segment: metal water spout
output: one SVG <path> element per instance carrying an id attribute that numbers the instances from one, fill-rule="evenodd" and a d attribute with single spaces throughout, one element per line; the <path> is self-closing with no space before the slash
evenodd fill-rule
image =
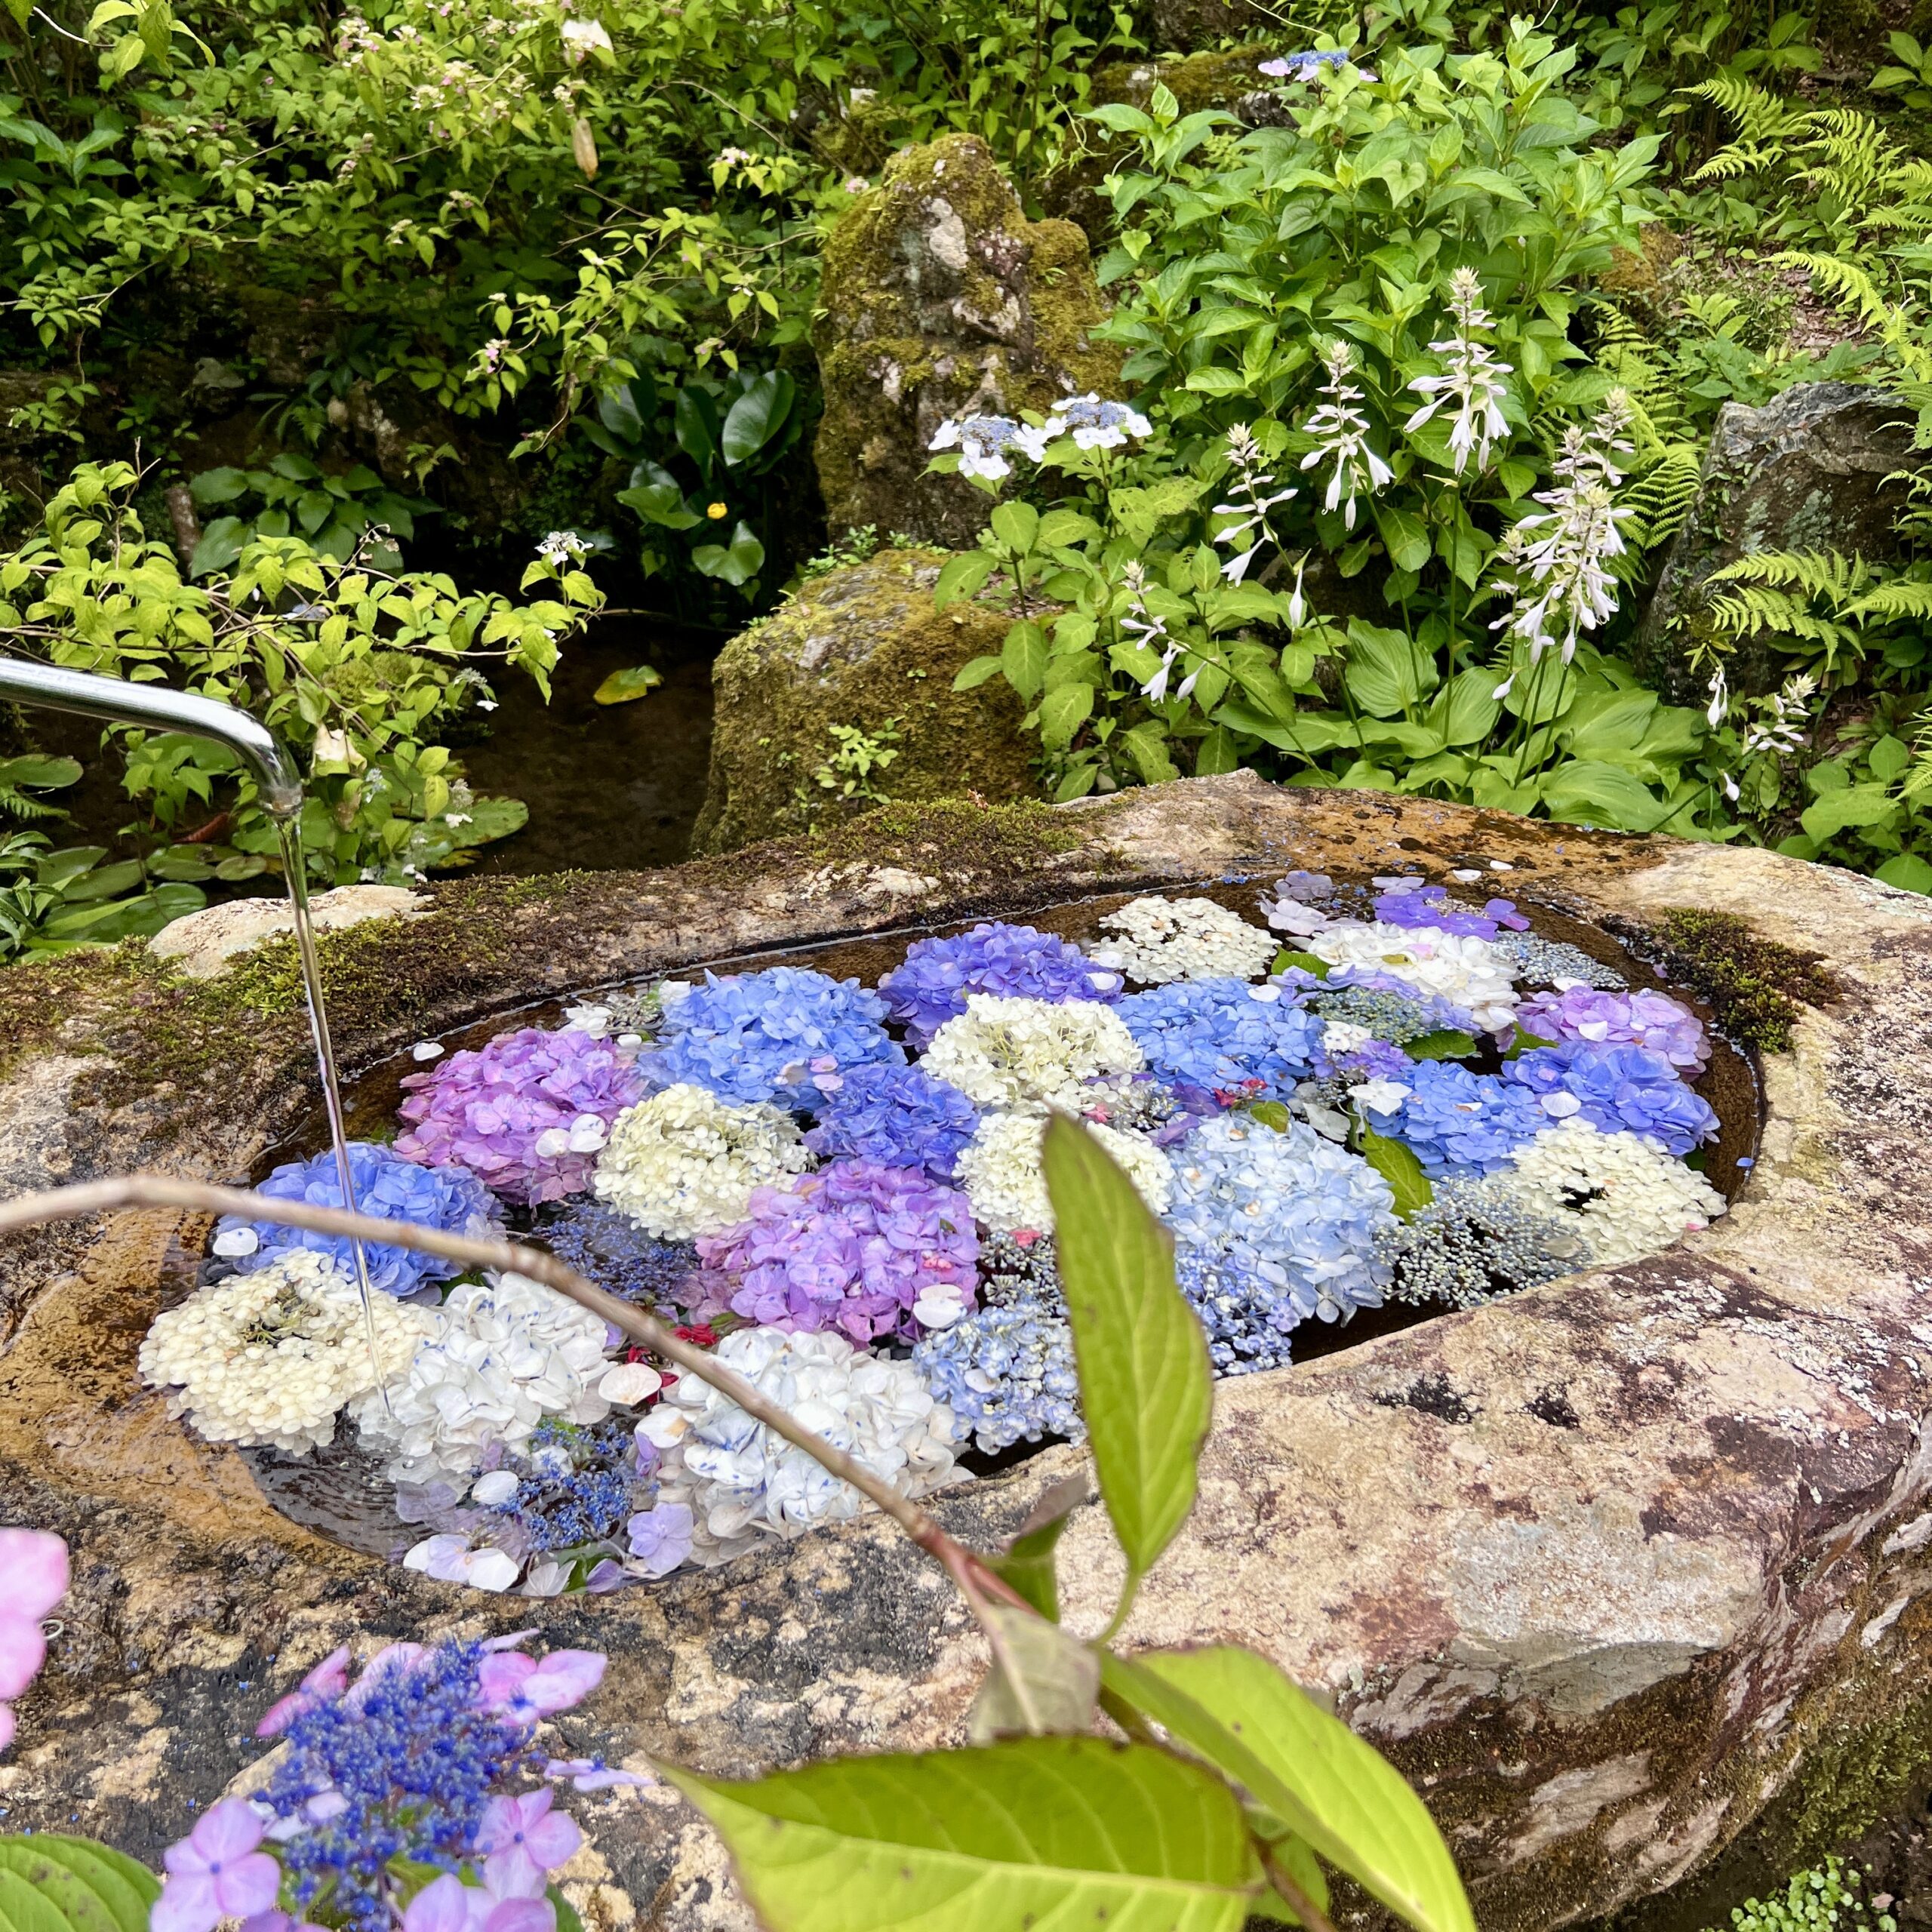
<path id="1" fill-rule="evenodd" d="M 248 766 L 258 782 L 263 804 L 278 826 L 303 977 L 343 1207 L 352 1213 L 356 1208 L 337 1069 L 321 982 L 298 828 L 303 793 L 297 768 L 288 749 L 272 732 L 249 714 L 216 700 L 179 692 L 158 683 L 137 683 L 0 656 L 0 697 L 22 704 L 209 739 L 232 750 Z M 374 1370 L 377 1366 L 370 1281 L 362 1244 L 352 1238 L 352 1247 Z"/>

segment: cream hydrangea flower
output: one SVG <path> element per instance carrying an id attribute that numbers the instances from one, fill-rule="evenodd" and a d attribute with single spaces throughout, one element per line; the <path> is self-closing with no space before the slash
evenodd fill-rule
<path id="1" fill-rule="evenodd" d="M 1332 966 L 1347 966 L 1386 974 L 1426 993 L 1436 995 L 1470 1012 L 1481 1027 L 1493 1032 L 1510 1024 L 1517 1004 L 1509 957 L 1492 943 L 1474 936 L 1452 934 L 1435 927 L 1408 928 L 1356 921 L 1338 921 L 1305 941 L 1308 950 Z"/>
<path id="2" fill-rule="evenodd" d="M 779 1185 L 812 1164 L 796 1125 L 787 1113 L 769 1103 L 731 1104 L 696 1084 L 681 1082 L 619 1114 L 594 1176 L 595 1193 L 656 1235 L 682 1240 L 718 1232 L 744 1218 L 752 1191 L 759 1186 Z"/>
<path id="3" fill-rule="evenodd" d="M 1702 1230 L 1727 1211 L 1725 1199 L 1705 1179 L 1651 1140 L 1626 1131 L 1608 1134 L 1574 1117 L 1525 1143 L 1512 1155 L 1515 1166 L 1496 1176 L 1537 1214 L 1564 1217 L 1577 1227 L 1598 1264 L 1629 1261 L 1666 1249 L 1687 1233 Z"/>
<path id="4" fill-rule="evenodd" d="M 1046 1121 L 1040 1114 L 992 1114 L 982 1121 L 972 1140 L 958 1156 L 957 1173 L 980 1223 L 995 1232 L 1026 1229 L 1050 1232 L 1054 1219 L 1040 1153 Z M 1168 1154 L 1141 1134 L 1089 1121 L 1082 1124 L 1126 1173 L 1152 1212 L 1161 1214 L 1168 1205 L 1173 1187 L 1173 1167 Z"/>
<path id="5" fill-rule="evenodd" d="M 637 1429 L 662 1454 L 658 1509 L 672 1503 L 691 1509 L 695 1527 L 691 1560 L 708 1567 L 747 1551 L 766 1537 L 793 1537 L 818 1524 L 852 1518 L 872 1506 L 861 1496 L 696 1376 L 682 1375 Z M 935 1400 L 913 1364 L 873 1355 L 833 1331 L 800 1334 L 767 1327 L 735 1330 L 718 1343 L 716 1358 L 903 1494 L 916 1498 L 962 1476 L 955 1469 L 952 1414 Z"/>
<path id="6" fill-rule="evenodd" d="M 1214 901 L 1197 897 L 1171 900 L 1149 896 L 1133 900 L 1100 921 L 1107 939 L 1090 955 L 1097 963 L 1121 971 L 1144 984 L 1229 977 L 1251 980 L 1266 971 L 1280 944 L 1272 933 L 1249 923 Z"/>
<path id="7" fill-rule="evenodd" d="M 953 1085 L 983 1107 L 1041 1111 L 1050 1105 L 1078 1105 L 1091 1081 L 1105 1076 L 1139 1072 L 1145 1065 L 1144 1055 L 1126 1025 L 1111 1007 L 1090 999 L 1056 1003 L 1032 998 L 973 993 L 966 995 L 967 1011 L 942 1024 L 919 1064 L 924 1073 Z"/>
<path id="8" fill-rule="evenodd" d="M 254 1273 L 235 1275 L 200 1290 L 155 1320 L 138 1352 L 140 1371 L 149 1384 L 168 1389 L 170 1416 L 187 1417 L 208 1441 L 272 1447 L 297 1454 L 328 1444 L 343 1405 L 405 1368 L 434 1324 L 432 1314 L 380 1293 L 372 1297 L 376 1355 L 373 1363 L 358 1287 L 330 1256 L 297 1247 Z"/>

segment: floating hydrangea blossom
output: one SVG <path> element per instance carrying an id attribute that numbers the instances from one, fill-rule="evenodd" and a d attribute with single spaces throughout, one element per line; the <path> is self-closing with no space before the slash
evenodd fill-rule
<path id="1" fill-rule="evenodd" d="M 581 1031 L 523 1029 L 497 1037 L 480 1051 L 458 1052 L 425 1073 L 407 1076 L 401 1083 L 410 1095 L 398 1110 L 409 1128 L 395 1143 L 396 1153 L 427 1166 L 467 1168 L 504 1200 L 525 1206 L 561 1198 L 588 1188 L 593 1164 L 616 1116 L 638 1099 L 642 1087 L 630 1054 Z"/>
<path id="2" fill-rule="evenodd" d="M 1371 1124 L 1377 1132 L 1401 1140 L 1415 1152 L 1426 1172 L 1432 1175 L 1492 1172 L 1509 1165 L 1515 1150 L 1549 1125 L 1549 1120 L 1531 1095 L 1495 1075 L 1481 1075 L 1452 1061 L 1425 1061 L 1413 1064 L 1406 1076 L 1407 1091 L 1398 1094 L 1377 1091 L 1363 1097 Z"/>
<path id="3" fill-rule="evenodd" d="M 65 1542 L 53 1533 L 16 1527 L 0 1528 L 0 1750 L 4 1750 L 14 1738 L 16 1721 L 10 1701 L 21 1696 L 41 1669 L 47 1651 L 42 1623 L 66 1593 L 69 1582 L 69 1558 Z"/>
<path id="4" fill-rule="evenodd" d="M 1669 1059 L 1644 1047 L 1575 1038 L 1524 1053 L 1505 1067 L 1503 1077 L 1536 1097 L 1543 1111 L 1552 1119 L 1578 1117 L 1607 1133 L 1627 1131 L 1656 1139 L 1672 1155 L 1681 1156 L 1718 1132 L 1718 1120 L 1710 1105 L 1685 1083 Z"/>
<path id="5" fill-rule="evenodd" d="M 1355 921 L 1338 921 L 1307 941 L 1307 949 L 1332 966 L 1356 968 L 1396 980 L 1469 1011 L 1484 1030 L 1499 1031 L 1509 1025 L 1517 1006 L 1508 959 L 1491 942 L 1478 937 L 1450 934 L 1433 927 L 1409 928 Z"/>
<path id="6" fill-rule="evenodd" d="M 1548 940 L 1531 933 L 1503 933 L 1492 943 L 1497 952 L 1506 961 L 1518 983 L 1561 987 L 1570 982 L 1607 990 L 1624 989 L 1629 983 L 1621 973 L 1597 960 L 1570 943 Z"/>
<path id="7" fill-rule="evenodd" d="M 357 1209 L 365 1215 L 472 1236 L 501 1233 L 497 1200 L 480 1180 L 461 1166 L 426 1167 L 372 1143 L 351 1142 L 347 1150 Z M 308 1249 L 334 1260 L 346 1274 L 354 1274 L 350 1238 L 228 1214 L 217 1223 L 212 1250 L 245 1273 L 257 1272 L 292 1249 Z M 457 1275 L 462 1264 L 416 1251 L 385 1244 L 363 1244 L 371 1285 L 401 1297 Z M 344 1204 L 333 1151 L 276 1168 L 257 1190 L 267 1198 L 338 1208 Z"/>
<path id="8" fill-rule="evenodd" d="M 749 1416 L 722 1392 L 689 1375 L 681 1377 L 638 1429 L 662 1454 L 660 1500 L 689 1509 L 694 1518 L 691 1561 L 710 1566 L 752 1549 L 766 1537 L 792 1537 L 820 1524 L 853 1518 L 872 1506 L 860 1494 Z M 916 1499 L 955 1478 L 954 1420 L 912 1363 L 875 1357 L 837 1334 L 754 1327 L 737 1330 L 719 1342 L 716 1358 L 902 1494 Z"/>
<path id="9" fill-rule="evenodd" d="M 431 1312 L 382 1296 L 373 1298 L 374 1360 L 358 1285 L 330 1258 L 305 1248 L 288 1249 L 266 1267 L 203 1287 L 154 1321 L 138 1352 L 140 1372 L 151 1385 L 168 1390 L 170 1415 L 187 1417 L 207 1441 L 275 1447 L 294 1454 L 328 1444 L 343 1405 L 404 1370 L 436 1323 Z"/>
<path id="10" fill-rule="evenodd" d="M 762 1325 L 812 1331 L 837 1327 L 860 1343 L 949 1326 L 974 1300 L 977 1247 L 967 1195 L 932 1180 L 921 1170 L 846 1159 L 795 1180 L 788 1189 L 762 1187 L 751 1196 L 749 1218 L 740 1226 L 697 1242 L 707 1272 L 721 1281 L 712 1293 L 743 1318 Z"/>
<path id="11" fill-rule="evenodd" d="M 634 1218 L 600 1200 L 575 1200 L 546 1211 L 534 1230 L 537 1237 L 568 1266 L 605 1291 L 644 1306 L 663 1310 L 687 1310 L 699 1306 L 703 1291 L 697 1278 L 700 1264 L 696 1248 L 689 1241 L 673 1241 L 647 1232 Z"/>
<path id="12" fill-rule="evenodd" d="M 1106 939 L 1092 955 L 1103 966 L 1117 969 L 1146 986 L 1177 980 L 1233 977 L 1247 981 L 1263 974 L 1274 958 L 1280 943 L 1272 933 L 1249 923 L 1213 900 L 1197 897 L 1171 900 L 1149 896 L 1135 900 L 1101 918 Z"/>
<path id="13" fill-rule="evenodd" d="M 1324 1139 L 1298 1121 L 1278 1132 L 1248 1116 L 1231 1114 L 1204 1123 L 1176 1152 L 1170 1221 L 1179 1244 L 1284 1292 L 1299 1315 L 1334 1321 L 1360 1307 L 1379 1306 L 1389 1272 L 1374 1253 L 1374 1236 L 1391 1219 L 1394 1198 L 1386 1181 L 1365 1160 Z"/>
<path id="14" fill-rule="evenodd" d="M 1046 1119 L 1037 1113 L 989 1115 L 959 1159 L 958 1174 L 978 1220 L 990 1230 L 1051 1232 L 1054 1221 L 1041 1161 L 1041 1146 Z M 1167 1152 L 1138 1132 L 1088 1122 L 1085 1128 L 1123 1169 L 1152 1211 L 1159 1215 L 1168 1206 L 1173 1185 L 1173 1165 Z"/>
<path id="15" fill-rule="evenodd" d="M 1592 1257 L 1574 1216 L 1541 1211 L 1518 1183 L 1513 1171 L 1478 1178 L 1444 1180 L 1435 1187 L 1433 1201 L 1377 1236 L 1378 1254 L 1392 1269 L 1390 1299 L 1414 1302 L 1435 1300 L 1463 1309 L 1567 1275 L 1588 1264 Z"/>
<path id="16" fill-rule="evenodd" d="M 958 1433 L 985 1454 L 995 1454 L 1022 1440 L 1037 1442 L 1050 1435 L 1076 1443 L 1085 1440 L 1071 1335 L 1063 1305 L 1031 1294 L 1000 1305 L 982 1307 L 915 1346 L 912 1359 L 937 1400 L 952 1411 Z"/>
<path id="17" fill-rule="evenodd" d="M 1103 1078 L 1139 1072 L 1145 1065 L 1141 1050 L 1114 1008 L 1084 1000 L 1055 1005 L 1037 999 L 968 994 L 966 1012 L 941 1026 L 921 1063 L 928 1075 L 946 1081 L 985 1108 L 1037 1110 L 1055 1105 L 1077 1107 L 1091 1083 Z"/>
<path id="18" fill-rule="evenodd" d="M 1700 1175 L 1635 1133 L 1604 1133 L 1581 1118 L 1572 1117 L 1518 1149 L 1509 1183 L 1537 1213 L 1564 1217 L 1577 1228 L 1595 1262 L 1601 1266 L 1629 1261 L 1660 1251 L 1689 1233 L 1700 1231 L 1727 1211 L 1724 1197 Z"/>
<path id="19" fill-rule="evenodd" d="M 1380 923 L 1406 928 L 1432 928 L 1457 937 L 1472 937 L 1494 940 L 1501 930 L 1526 931 L 1529 924 L 1508 899 L 1491 898 L 1480 911 L 1451 899 L 1440 885 L 1384 893 L 1374 901 L 1374 909 Z"/>
<path id="20" fill-rule="evenodd" d="M 1286 1366 L 1291 1360 L 1291 1336 L 1304 1315 L 1287 1284 L 1267 1281 L 1213 1251 L 1189 1247 L 1177 1250 L 1177 1281 L 1204 1330 L 1212 1368 L 1221 1376 L 1233 1376 Z"/>
<path id="21" fill-rule="evenodd" d="M 1118 1009 L 1154 1074 L 1164 1079 L 1216 1091 L 1247 1088 L 1269 1096 L 1285 1096 L 1306 1073 L 1323 1042 L 1321 1025 L 1273 985 L 1256 986 L 1238 977 L 1177 982 L 1128 997 Z"/>
<path id="22" fill-rule="evenodd" d="M 1574 984 L 1560 989 L 1537 993 L 1518 1008 L 1517 1026 L 1532 1036 L 1555 1041 L 1574 1038 L 1600 1044 L 1636 1044 L 1657 1053 L 1692 1078 L 1702 1071 L 1710 1059 L 1711 1048 L 1703 1023 L 1690 1009 L 1666 994 L 1650 989 L 1620 992 Z"/>
<path id="23" fill-rule="evenodd" d="M 684 1241 L 718 1232 L 743 1217 L 755 1188 L 780 1183 L 810 1166 L 810 1155 L 790 1115 L 768 1103 L 731 1106 L 703 1087 L 679 1083 L 620 1115 L 595 1175 L 595 1194 L 652 1233 Z"/>
<path id="24" fill-rule="evenodd" d="M 691 1083 L 740 1104 L 771 1101 L 787 1108 L 815 1108 L 838 1088 L 842 1073 L 869 1063 L 903 1063 L 905 1051 L 884 1032 L 886 1002 L 854 980 L 840 980 L 808 968 L 780 967 L 722 977 L 707 973 L 705 983 L 666 1008 L 662 1023 L 660 1049 L 639 1063 L 648 1076 L 666 1086 Z"/>
<path id="25" fill-rule="evenodd" d="M 1122 992 L 1121 975 L 1097 963 L 1064 940 L 1029 927 L 988 921 L 963 934 L 920 940 L 909 948 L 903 961 L 881 980 L 878 990 L 916 1047 L 924 1048 L 946 1021 L 965 1012 L 967 995 L 976 992 L 1059 1003 L 1072 1000 L 1113 1001 Z"/>
<path id="26" fill-rule="evenodd" d="M 895 1167 L 918 1167 L 939 1180 L 952 1178 L 958 1154 L 977 1127 L 980 1113 L 970 1100 L 953 1084 L 934 1078 L 922 1065 L 859 1067 L 845 1076 L 839 1089 L 828 1099 L 817 1127 L 804 1136 L 805 1145 L 821 1158 L 859 1158 Z"/>

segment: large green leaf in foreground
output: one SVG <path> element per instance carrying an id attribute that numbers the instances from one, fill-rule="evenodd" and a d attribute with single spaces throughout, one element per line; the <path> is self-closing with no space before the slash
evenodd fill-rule
<path id="1" fill-rule="evenodd" d="M 749 1898 L 771 1932 L 1022 1932 L 1027 1927 L 1103 1926 L 1107 1932 L 1235 1932 L 1263 1900 L 1263 1881 L 1236 1799 L 1219 1780 L 1158 1749 L 1089 1739 L 1038 1737 L 957 1752 L 850 1758 L 735 1785 L 677 1771 L 669 1774 L 725 1839 Z"/>
<path id="2" fill-rule="evenodd" d="M 111 1848 L 88 1840 L 52 1834 L 0 1837 L 0 1932 L 146 1932 L 150 1909 L 160 1890 L 158 1881 L 136 1861 Z"/>

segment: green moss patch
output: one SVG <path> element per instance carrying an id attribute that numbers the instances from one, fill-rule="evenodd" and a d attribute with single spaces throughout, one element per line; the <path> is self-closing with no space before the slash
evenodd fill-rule
<path id="1" fill-rule="evenodd" d="M 1801 1007 L 1824 1008 L 1842 996 L 1844 987 L 1817 954 L 1801 951 L 1761 936 L 1752 921 L 1737 915 L 1688 908 L 1672 908 L 1664 912 L 1657 931 L 1664 945 L 1667 970 L 1710 1002 L 1721 1023 L 1736 1038 L 1766 1051 L 1786 1051 Z"/>

